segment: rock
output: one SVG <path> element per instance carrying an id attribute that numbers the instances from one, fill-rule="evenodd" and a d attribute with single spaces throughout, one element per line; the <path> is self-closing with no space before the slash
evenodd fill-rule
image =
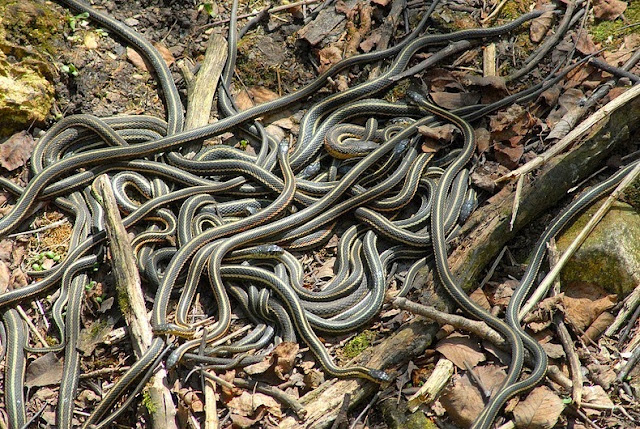
<path id="1" fill-rule="evenodd" d="M 597 284 L 612 293 L 616 293 L 622 298 L 632 291 L 640 282 L 640 214 L 626 203 L 616 202 L 569 261 L 561 273 L 561 279 L 564 283 L 579 281 Z M 563 253 L 601 204 L 596 204 L 590 208 L 575 221 L 557 240 L 558 250 Z"/>
<path id="2" fill-rule="evenodd" d="M 0 50 L 0 136 L 6 136 L 12 134 L 15 130 L 23 129 L 34 123 L 42 123 L 48 115 L 53 102 L 54 86 L 41 74 L 37 68 L 33 68 L 31 64 L 9 63 Z"/>

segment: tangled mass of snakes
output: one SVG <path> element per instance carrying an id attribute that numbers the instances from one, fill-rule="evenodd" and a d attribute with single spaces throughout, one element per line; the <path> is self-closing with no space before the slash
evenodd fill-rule
<path id="1" fill-rule="evenodd" d="M 240 111 L 230 96 L 238 35 L 236 28 L 237 1 L 233 8 L 228 38 L 229 52 L 217 92 L 219 120 L 203 127 L 185 130 L 183 104 L 169 69 L 156 49 L 132 29 L 79 0 L 58 0 L 76 13 L 87 13 L 91 20 L 138 51 L 148 62 L 165 98 L 166 120 L 146 115 L 121 115 L 99 118 L 88 113 L 68 116 L 58 121 L 38 140 L 30 161 L 31 177 L 24 189 L 3 178 L 0 185 L 15 196 L 13 208 L 0 219 L 0 234 L 4 237 L 21 227 L 38 201 L 51 201 L 74 221 L 68 254 L 49 270 L 28 273 L 34 282 L 0 294 L 5 354 L 5 401 L 11 427 L 20 428 L 26 424 L 24 384 L 26 334 L 16 306 L 59 289 L 60 293 L 50 312 L 60 333 L 64 364 L 57 409 L 57 427 L 71 427 L 73 418 L 79 418 L 85 427 L 107 427 L 128 404 L 123 398 L 134 398 L 160 364 L 169 369 L 199 365 L 218 371 L 244 367 L 261 361 L 280 342 L 304 342 L 329 377 L 365 379 L 383 385 L 393 381 L 392 373 L 376 368 L 337 365 L 319 337 L 356 332 L 376 319 L 384 304 L 390 266 L 403 259 L 410 268 L 397 296 L 409 294 L 416 272 L 429 265 L 456 305 L 467 315 L 486 322 L 507 340 L 512 350 L 507 377 L 475 422 L 475 428 L 489 428 L 508 399 L 538 384 L 545 376 L 548 355 L 522 328 L 518 314 L 541 265 L 547 243 L 580 209 L 617 184 L 632 165 L 580 196 L 556 217 L 535 246 L 528 269 L 511 299 L 504 320 L 488 312 L 469 298 L 448 264 L 448 243 L 477 204 L 476 193 L 469 185 L 468 165 L 476 152 L 473 122 L 512 104 L 531 102 L 579 63 L 554 70 L 535 85 L 490 104 L 480 104 L 449 111 L 435 105 L 421 91 L 409 91 L 403 102 L 392 103 L 377 97 L 397 85 L 397 77 L 415 63 L 414 55 L 431 49 L 431 65 L 447 56 L 446 45 L 460 41 L 485 42 L 515 31 L 544 12 L 537 9 L 503 25 L 438 34 L 424 32 L 435 1 L 412 32 L 392 47 L 342 59 L 295 92 Z M 125 227 L 136 234 L 132 242 L 140 273 L 153 305 L 150 322 L 154 333 L 151 345 L 102 397 L 86 417 L 73 417 L 81 359 L 77 348 L 84 291 L 96 262 L 105 262 L 106 235 L 101 205 L 90 187 L 95 178 L 105 173 L 109 176 Z M 305 272 L 296 254 L 321 247 L 336 233 L 339 237 L 334 275 L 320 290 L 305 287 Z M 279 140 L 268 133 L 259 118 L 302 101 L 311 103 L 301 119 L 298 136 Z M 380 75 L 331 95 L 317 96 L 330 78 L 352 67 L 384 61 Z M 423 153 L 419 126 L 454 124 L 460 136 L 450 149 L 436 153 Z M 225 144 L 202 145 L 203 140 L 229 132 L 256 143 L 255 155 Z M 197 292 L 206 290 L 212 305 L 204 310 L 211 323 L 195 324 L 190 316 Z M 245 324 L 243 334 L 221 344 L 216 341 Z M 530 373 L 522 375 L 525 352 L 534 358 Z M 197 147 L 195 156 L 186 156 L 186 148 Z"/>

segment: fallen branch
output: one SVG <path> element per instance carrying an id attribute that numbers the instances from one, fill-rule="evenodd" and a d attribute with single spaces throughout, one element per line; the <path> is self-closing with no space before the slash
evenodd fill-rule
<path id="1" fill-rule="evenodd" d="M 151 344 L 153 337 L 152 329 L 149 321 L 137 265 L 127 232 L 122 222 L 110 180 L 107 175 L 101 175 L 94 181 L 93 186 L 96 193 L 100 198 L 104 211 L 104 217 L 112 263 L 112 269 L 119 298 L 118 302 L 127 303 L 120 308 L 124 315 L 131 336 L 134 353 L 137 357 L 142 357 Z M 166 380 L 166 370 L 161 369 L 152 376 L 148 390 L 150 398 L 156 406 L 156 411 L 151 414 L 152 428 L 177 428 L 175 419 L 176 411 Z"/>

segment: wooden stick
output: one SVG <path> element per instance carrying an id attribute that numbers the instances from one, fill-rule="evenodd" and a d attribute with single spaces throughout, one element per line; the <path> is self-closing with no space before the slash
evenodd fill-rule
<path id="1" fill-rule="evenodd" d="M 105 223 L 112 263 L 112 270 L 115 280 L 120 308 L 123 313 L 131 335 L 133 350 L 137 357 L 142 356 L 151 344 L 153 336 L 152 329 L 149 321 L 137 265 L 127 232 L 122 222 L 110 180 L 107 175 L 103 174 L 94 180 L 93 189 L 104 209 Z M 157 428 L 177 429 L 175 418 L 176 410 L 166 380 L 166 373 L 165 369 L 161 369 L 151 378 L 148 390 L 151 400 L 156 406 L 156 411 L 151 414 L 152 427 Z"/>

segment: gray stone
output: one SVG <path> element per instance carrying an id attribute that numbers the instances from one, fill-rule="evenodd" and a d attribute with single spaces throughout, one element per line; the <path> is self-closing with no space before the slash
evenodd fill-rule
<path id="1" fill-rule="evenodd" d="M 640 282 L 640 214 L 627 204 L 620 202 L 616 202 L 569 261 L 561 273 L 561 280 L 565 283 L 578 281 L 596 284 L 612 293 L 616 293 L 622 298 L 632 291 Z M 601 204 L 599 203 L 590 208 L 584 213 L 558 238 L 557 243 L 558 250 L 563 253 Z"/>

